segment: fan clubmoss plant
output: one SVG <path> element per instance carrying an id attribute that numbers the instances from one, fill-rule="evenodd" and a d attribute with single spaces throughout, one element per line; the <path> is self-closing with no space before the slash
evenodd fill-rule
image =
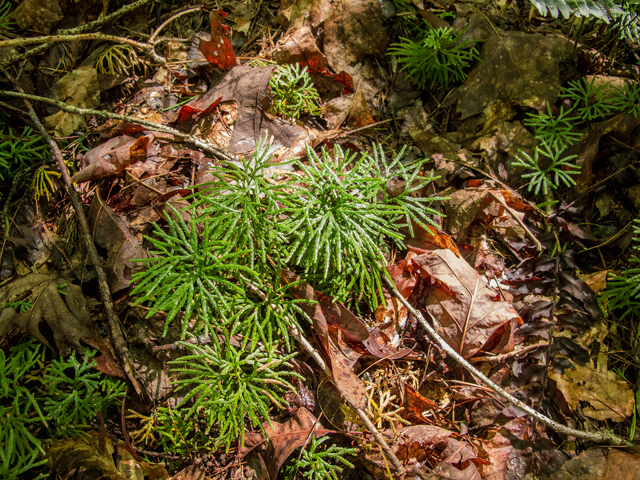
<path id="1" fill-rule="evenodd" d="M 403 65 L 402 70 L 406 71 L 408 76 L 421 88 L 437 88 L 448 89 L 451 83 L 464 81 L 466 77 L 464 69 L 470 66 L 474 61 L 479 60 L 479 55 L 477 50 L 468 39 L 463 39 L 464 31 L 456 34 L 453 28 L 435 28 L 426 23 L 427 29 L 417 43 L 407 38 L 401 38 L 402 42 L 392 44 L 388 52 L 398 57 L 398 62 Z"/>
<path id="2" fill-rule="evenodd" d="M 40 346 L 31 340 L 11 348 L 8 358 L 0 348 L 0 478 L 12 480 L 35 467 L 44 464 L 46 460 L 38 461 L 39 455 L 45 453 L 38 438 L 34 435 L 33 430 L 38 423 L 48 424 L 36 398 L 25 384 L 27 375 L 38 363 L 40 359 Z"/>
<path id="3" fill-rule="evenodd" d="M 306 479 L 315 480 L 338 480 L 338 475 L 341 474 L 344 467 L 354 468 L 353 464 L 344 457 L 357 454 L 357 449 L 340 447 L 332 445 L 324 449 L 322 445 L 329 437 L 318 439 L 313 435 L 307 448 L 302 451 L 299 462 L 290 462 L 285 469 L 285 478 L 288 480 L 296 480 L 296 472 Z"/>
<path id="4" fill-rule="evenodd" d="M 44 144 L 42 137 L 34 133 L 30 127 L 24 127 L 21 133 L 14 132 L 12 128 L 0 131 L 0 180 L 10 180 L 20 170 L 30 167 L 37 162 L 42 162 L 48 157 L 48 146 Z"/>
<path id="5" fill-rule="evenodd" d="M 92 357 L 96 355 L 96 351 L 86 351 L 81 362 L 77 360 L 74 351 L 67 359 L 53 360 L 45 376 L 45 380 L 50 396 L 45 400 L 44 411 L 48 418 L 55 419 L 56 425 L 56 435 L 62 437 L 77 436 L 95 419 L 98 411 L 103 411 L 108 405 L 117 404 L 117 399 L 124 397 L 126 388 L 126 383 L 119 381 L 115 381 L 108 377 L 102 378 L 103 374 L 93 369 L 97 364 Z"/>
<path id="6" fill-rule="evenodd" d="M 620 311 L 620 320 L 636 312 L 640 312 L 640 259 L 637 254 L 632 254 L 630 261 L 632 267 L 626 270 L 619 275 L 613 274 L 607 283 L 607 287 L 605 291 L 605 296 L 608 301 L 607 306 L 610 311 Z M 640 228 L 636 225 L 640 225 L 640 220 L 635 220 L 636 224 L 633 227 L 635 234 L 634 240 L 640 243 Z M 640 244 L 636 244 L 633 248 L 636 252 L 640 250 Z M 640 321 L 638 324 L 638 335 L 640 335 Z"/>
<path id="7" fill-rule="evenodd" d="M 384 203 L 398 207 L 401 211 L 401 217 L 404 218 L 405 223 L 394 222 L 396 227 L 407 227 L 410 237 L 414 236 L 413 224 L 417 225 L 428 231 L 428 224 L 438 228 L 438 224 L 432 218 L 440 217 L 441 213 L 429 206 L 435 202 L 447 200 L 447 197 L 421 195 L 420 191 L 437 178 L 432 173 L 428 175 L 421 175 L 422 169 L 427 160 L 425 159 L 408 163 L 402 162 L 407 146 L 403 146 L 399 153 L 389 163 L 381 145 L 373 145 L 373 152 L 374 164 L 379 168 L 376 175 L 385 180 L 385 187 L 382 191 Z M 400 187 L 393 191 L 389 188 L 391 181 Z M 397 246 L 404 248 L 404 244 L 400 242 Z"/>
<path id="8" fill-rule="evenodd" d="M 566 156 L 562 157 L 563 149 L 551 147 L 543 142 L 542 145 L 535 148 L 534 159 L 525 152 L 519 151 L 524 157 L 516 157 L 516 161 L 512 165 L 525 168 L 532 171 L 521 176 L 524 178 L 530 178 L 528 190 L 533 191 L 537 195 L 542 191 L 545 197 L 549 197 L 552 189 L 557 189 L 561 182 L 568 187 L 576 184 L 571 175 L 576 175 L 580 173 L 580 168 L 570 161 L 577 157 L 577 155 Z"/>
<path id="9" fill-rule="evenodd" d="M 178 406 L 188 405 L 193 400 L 187 416 L 198 414 L 204 417 L 208 433 L 211 428 L 216 428 L 217 435 L 216 446 L 225 445 L 227 453 L 233 442 L 239 439 L 240 448 L 244 445 L 244 422 L 246 417 L 254 427 L 262 428 L 262 421 L 265 420 L 272 426 L 269 414 L 270 407 L 283 408 L 287 403 L 282 397 L 286 391 L 295 389 L 288 379 L 293 377 L 304 378 L 289 369 L 288 361 L 296 354 L 280 356 L 261 347 L 251 352 L 235 347 L 231 342 L 231 337 L 227 333 L 224 345 L 196 345 L 180 342 L 192 353 L 171 362 L 173 373 L 181 376 L 174 384 L 187 393 Z"/>
<path id="10" fill-rule="evenodd" d="M 604 99 L 604 89 L 602 85 L 594 87 L 596 77 L 594 76 L 589 83 L 585 78 L 584 80 L 570 81 L 559 96 L 562 98 L 567 98 L 573 102 L 573 107 L 582 120 L 592 120 L 609 115 L 614 109 L 612 99 Z"/>
<path id="11" fill-rule="evenodd" d="M 40 438 L 75 436 L 81 433 L 91 421 L 95 420 L 97 413 L 124 396 L 125 384 L 111 379 L 94 370 L 96 362 L 89 358 L 97 352 L 87 351 L 82 361 L 78 361 L 74 354 L 67 359 L 55 359 L 47 367 L 41 345 L 30 339 L 10 348 L 8 357 L 0 348 L 0 478 L 10 480 L 18 478 L 46 478 L 31 472 L 34 468 L 44 464 L 47 460 L 39 460 L 40 455 L 45 453 Z"/>
<path id="12" fill-rule="evenodd" d="M 308 164 L 295 160 L 303 175 L 296 189 L 292 206 L 285 209 L 286 217 L 282 224 L 289 242 L 286 262 L 303 268 L 306 276 L 314 282 L 319 289 L 341 301 L 346 301 L 349 297 L 366 298 L 374 310 L 382 293 L 381 275 L 385 274 L 386 238 L 402 244 L 403 235 L 399 231 L 401 224 L 397 221 L 425 214 L 419 209 L 433 199 L 419 200 L 410 195 L 431 181 L 432 177 L 417 179 L 420 164 L 411 175 L 400 164 L 398 156 L 391 164 L 407 177 L 408 182 L 399 197 L 391 198 L 385 193 L 392 169 L 388 166 L 382 171 L 379 165 L 381 149 L 376 149 L 376 155 L 344 153 L 337 144 L 332 153 L 323 149 L 320 156 L 307 146 Z M 425 221 L 432 223 L 427 217 Z"/>
<path id="13" fill-rule="evenodd" d="M 210 171 L 213 181 L 197 186 L 198 193 L 189 198 L 194 200 L 193 208 L 197 210 L 198 221 L 206 224 L 210 241 L 225 243 L 227 252 L 237 252 L 248 250 L 247 255 L 242 257 L 251 269 L 256 269 L 263 275 L 271 275 L 269 271 L 273 266 L 266 256 L 278 262 L 279 253 L 286 240 L 278 228 L 276 218 L 273 214 L 280 204 L 288 202 L 288 195 L 282 191 L 287 186 L 272 181 L 266 171 L 272 157 L 268 153 L 269 147 L 266 136 L 257 142 L 255 153 L 247 158 L 241 157 L 239 164 L 231 162 L 221 162 Z"/>
<path id="14" fill-rule="evenodd" d="M 564 111 L 564 107 L 561 107 L 558 116 L 554 118 L 549 104 L 547 102 L 547 113 L 539 112 L 536 114 L 528 114 L 526 119 L 523 121 L 523 125 L 533 128 L 535 132 L 535 137 L 541 140 L 549 146 L 553 148 L 562 149 L 572 145 L 579 140 L 582 134 L 574 131 L 574 121 L 578 119 L 572 116 L 573 110 Z"/>
<path id="15" fill-rule="evenodd" d="M 613 98 L 612 103 L 614 108 L 622 112 L 632 115 L 636 118 L 640 112 L 640 84 L 634 81 L 626 82 L 622 89 L 617 89 L 617 95 Z"/>
<path id="16" fill-rule="evenodd" d="M 302 113 L 309 113 L 313 115 L 320 115 L 319 95 L 312 82 L 306 66 L 300 71 L 300 64 L 286 65 L 278 66 L 272 75 L 269 84 L 271 88 L 273 99 L 272 107 L 275 113 L 290 119 L 298 119 Z"/>
<path id="17" fill-rule="evenodd" d="M 216 333 L 215 320 L 231 315 L 230 308 L 234 295 L 244 296 L 245 290 L 232 279 L 233 274 L 237 278 L 242 274 L 252 278 L 255 273 L 238 259 L 244 255 L 248 254 L 250 250 L 231 251 L 227 243 L 219 240 L 211 232 L 215 225 L 205 222 L 203 230 L 199 235 L 196 225 L 196 211 L 191 209 L 191 219 L 187 225 L 179 212 L 168 203 L 170 210 L 166 215 L 169 231 L 165 232 L 155 223 L 155 236 L 146 238 L 154 247 L 151 258 L 135 260 L 146 264 L 146 269 L 133 275 L 133 281 L 137 284 L 131 295 L 140 295 L 133 305 L 149 301 L 151 305 L 148 318 L 161 310 L 167 312 L 163 335 L 165 335 L 171 322 L 180 314 L 182 318 L 181 339 L 185 337 L 191 318 L 195 316 L 195 333 L 208 335 Z"/>

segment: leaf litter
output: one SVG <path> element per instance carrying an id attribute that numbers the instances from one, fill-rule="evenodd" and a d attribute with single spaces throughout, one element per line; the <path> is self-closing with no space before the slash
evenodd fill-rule
<path id="1" fill-rule="evenodd" d="M 551 216 L 534 196 L 525 194 L 523 172 L 513 165 L 520 150 L 532 154 L 539 142 L 523 122 L 527 113 L 554 108 L 565 80 L 583 76 L 614 85 L 618 78 L 598 57 L 598 34 L 593 30 L 577 43 L 560 27 L 537 15 L 527 19 L 529 31 L 516 31 L 523 17 L 519 7 L 507 8 L 501 17 L 493 6 L 456 4 L 443 10 L 420 2 L 286 1 L 199 9 L 185 16 L 160 3 L 156 27 L 171 18 L 163 33 L 164 66 L 147 59 L 130 69 L 130 79 L 103 79 L 89 56 L 73 57 L 86 63 L 43 72 L 29 89 L 76 107 L 127 113 L 131 123 L 46 109 L 46 126 L 59 137 L 75 137 L 63 152 L 81 166 L 72 177 L 87 207 L 90 236 L 101 251 L 109 286 L 148 396 L 128 398 L 126 407 L 147 414 L 154 401 L 174 407 L 180 396 L 172 391 L 166 363 L 180 356 L 179 334 L 172 328 L 162 337 L 163 318 L 143 319 L 145 306 L 131 307 L 128 294 L 136 265 L 132 260 L 146 257 L 151 223 L 162 221 L 168 204 L 187 207 L 189 193 L 218 161 L 168 133 L 135 123 L 135 119 L 176 127 L 234 155 L 249 155 L 266 133 L 271 153 L 300 152 L 304 140 L 316 147 L 336 143 L 353 152 L 366 151 L 372 143 L 383 142 L 385 150 L 396 151 L 409 142 L 408 159 L 424 158 L 440 178 L 415 196 L 448 197 L 435 203 L 443 214 L 439 228 L 404 227 L 408 248 L 394 250 L 386 266 L 389 277 L 409 304 L 433 316 L 435 329 L 451 347 L 508 391 L 563 424 L 615 429 L 622 437 L 634 434 L 636 425 L 637 347 L 633 325 L 606 315 L 606 272 L 621 270 L 629 256 L 631 236 L 623 233 L 639 207 L 637 183 L 623 173 L 637 158 L 637 115 L 623 114 L 580 125 L 582 136 L 566 153 L 578 155 L 578 186 L 557 196 Z M 283 478 L 283 465 L 309 444 L 310 434 L 359 449 L 357 468 L 343 478 L 388 478 L 393 475 L 380 443 L 356 413 L 363 410 L 405 468 L 407 478 L 574 478 L 628 478 L 619 465 L 637 463 L 636 449 L 606 450 L 568 439 L 500 401 L 492 391 L 455 365 L 388 289 L 376 312 L 357 313 L 300 279 L 299 272 L 281 271 L 312 324 L 299 333 L 310 340 L 332 377 L 303 349 L 295 361 L 302 375 L 297 392 L 290 392 L 288 414 L 274 411 L 260 431 L 247 426 L 245 447 L 234 453 L 191 451 L 189 455 L 147 451 L 120 429 L 139 429 L 137 422 L 115 417 L 95 426 L 88 443 L 64 438 L 48 448 L 49 467 L 66 476 L 73 468 L 94 469 L 107 478 L 155 478 Z M 102 351 L 99 371 L 125 377 L 107 345 L 105 321 L 77 231 L 60 224 L 61 204 L 39 203 L 38 220 L 67 243 L 53 243 L 67 265 L 52 255 L 46 266 L 29 260 L 29 243 L 11 218 L 13 203 L 4 208 L 0 336 L 7 346 L 25 331 L 62 356 L 90 346 Z M 451 25 L 433 13 L 445 13 L 456 18 L 453 24 L 482 49 L 466 80 L 448 92 L 436 89 L 416 95 L 417 88 L 387 53 L 390 43 L 424 21 L 437 28 Z M 268 84 L 276 63 L 307 66 L 323 98 L 322 115 L 289 122 L 269 111 L 272 97 Z M 63 27 L 57 2 L 22 2 L 15 15 L 19 28 L 45 33 Z M 68 6 L 70 18 L 79 24 L 92 20 L 99 10 Z M 120 21 L 127 31 L 146 15 L 140 9 Z M 290 164 L 278 164 L 274 183 L 295 173 Z M 25 79 L 45 60 L 28 58 Z M 166 457 L 172 468 L 139 460 L 139 453 L 154 461 Z M 637 42 L 624 46 L 637 52 Z"/>

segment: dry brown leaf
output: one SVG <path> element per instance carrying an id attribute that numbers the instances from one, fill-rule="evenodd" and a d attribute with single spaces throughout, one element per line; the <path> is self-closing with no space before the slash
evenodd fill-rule
<path id="1" fill-rule="evenodd" d="M 598 420 L 611 420 L 617 422 L 623 421 L 632 415 L 635 404 L 634 393 L 628 384 L 615 373 L 610 371 L 598 371 L 589 366 L 584 367 L 571 361 L 575 369 L 566 369 L 562 375 L 549 371 L 549 377 L 555 380 L 559 389 L 570 406 L 575 409 L 579 408 L 582 401 L 590 405 L 581 409 L 584 415 Z"/>
<path id="2" fill-rule="evenodd" d="M 392 446 L 399 460 L 404 464 L 408 474 L 420 471 L 422 478 L 430 478 L 434 480 L 479 480 L 480 476 L 476 463 L 483 463 L 477 457 L 471 445 L 452 438 L 454 432 L 433 426 L 420 425 L 407 427 L 400 432 Z M 376 478 L 387 478 L 385 461 L 377 454 L 371 454 L 366 456 L 366 461 L 373 471 Z M 435 464 L 434 468 L 428 467 Z"/>
<path id="3" fill-rule="evenodd" d="M 88 216 L 89 226 L 96 244 L 108 251 L 105 266 L 108 276 L 109 286 L 112 294 L 129 286 L 135 269 L 141 268 L 140 264 L 133 264 L 132 259 L 146 258 L 147 254 L 136 238 L 132 236 L 123 216 L 116 214 L 113 209 L 104 203 L 98 191 L 95 192 Z"/>
<path id="4" fill-rule="evenodd" d="M 57 348 L 62 356 L 68 356 L 73 348 L 80 351 L 85 351 L 79 341 L 91 334 L 91 321 L 88 309 L 80 287 L 72 284 L 64 278 L 33 273 L 16 280 L 3 287 L 0 291 L 0 305 L 17 297 L 19 298 L 31 291 L 30 297 L 33 303 L 31 310 L 20 313 L 9 307 L 2 308 L 0 315 L 0 338 L 16 330 L 22 330 L 27 331 L 48 347 L 53 348 L 41 332 L 39 325 L 43 319 L 53 334 L 53 339 Z"/>
<path id="5" fill-rule="evenodd" d="M 49 34 L 52 25 L 63 19 L 64 17 L 59 0 L 23 0 L 15 10 L 12 16 L 16 21 L 21 29 L 28 29 L 30 26 L 36 32 L 43 34 Z"/>
<path id="6" fill-rule="evenodd" d="M 285 122 L 277 118 L 272 120 L 266 114 L 271 102 L 268 85 L 274 66 L 255 68 L 247 65 L 233 67 L 225 76 L 220 84 L 210 90 L 202 97 L 186 104 L 190 107 L 203 111 L 222 96 L 222 101 L 235 100 L 238 104 L 238 113 L 229 146 L 229 153 L 236 153 L 253 151 L 256 145 L 256 141 L 267 133 L 274 138 L 274 145 L 290 146 L 295 139 L 305 132 L 302 128 Z"/>
<path id="7" fill-rule="evenodd" d="M 470 358 L 482 349 L 484 352 L 501 353 L 512 350 L 513 322 L 523 322 L 511 304 L 500 300 L 500 293 L 489 288 L 487 282 L 464 260 L 455 256 L 450 250 L 435 250 L 413 258 L 412 262 L 429 278 L 435 280 L 426 301 L 426 307 L 436 320 L 435 328 L 446 341 L 466 358 Z"/>
<path id="8" fill-rule="evenodd" d="M 323 53 L 319 49 L 309 26 L 303 26 L 289 32 L 282 38 L 278 42 L 272 55 L 275 61 L 279 64 L 289 64 L 298 63 L 308 66 L 311 71 L 324 71 L 326 68 L 326 59 Z"/>
<path id="9" fill-rule="evenodd" d="M 342 0 L 333 4 L 328 11 L 328 16 L 324 23 L 324 52 L 331 67 L 337 72 L 345 70 L 350 71 L 350 66 L 362 61 L 368 55 L 382 58 L 386 55 L 390 40 L 388 31 L 384 24 L 384 19 L 380 3 L 366 0 Z"/>
<path id="10" fill-rule="evenodd" d="M 71 180 L 75 183 L 81 183 L 106 177 L 116 175 L 121 172 L 131 164 L 145 161 L 147 157 L 147 148 L 154 138 L 152 134 L 136 138 L 126 135 L 115 137 L 87 152 L 85 156 L 85 167 L 73 176 Z"/>
<path id="11" fill-rule="evenodd" d="M 205 480 L 205 468 L 203 464 L 198 464 L 187 467 L 174 475 L 170 480 Z"/>
<path id="12" fill-rule="evenodd" d="M 614 449 L 595 448 L 583 452 L 579 455 L 566 462 L 562 467 L 551 476 L 549 480 L 572 480 L 576 479 L 585 480 L 640 480 L 640 453 L 639 448 L 635 447 L 622 450 Z"/>
<path id="13" fill-rule="evenodd" d="M 352 370 L 361 355 L 347 345 L 342 339 L 342 334 L 356 341 L 362 341 L 367 339 L 369 334 L 365 326 L 339 302 L 333 303 L 331 298 L 316 291 L 306 283 L 299 283 L 291 288 L 292 294 L 298 298 L 312 300 L 318 303 L 312 304 L 302 303 L 301 307 L 313 321 L 313 326 L 325 350 L 324 353 L 333 374 L 335 384 L 347 401 L 357 409 L 364 410 L 367 404 L 366 389 L 364 383 Z M 298 281 L 299 277 L 292 272 L 282 269 L 281 273 L 285 281 L 289 283 Z"/>
<path id="14" fill-rule="evenodd" d="M 81 67 L 68 73 L 57 82 L 56 87 L 56 91 L 57 99 L 71 106 L 81 108 L 97 108 L 100 104 L 100 91 L 97 73 L 96 69 L 91 65 Z M 45 118 L 45 126 L 57 136 L 68 136 L 79 130 L 84 130 L 86 123 L 85 118 L 80 115 L 65 112 L 61 110 L 60 111 Z"/>
<path id="15" fill-rule="evenodd" d="M 282 465 L 296 448 L 303 447 L 312 430 L 317 439 L 334 431 L 324 429 L 317 421 L 316 417 L 302 406 L 291 419 L 284 423 L 273 422 L 272 428 L 267 421 L 263 425 L 266 436 L 262 433 L 246 434 L 245 439 L 245 446 L 240 453 L 243 458 L 247 457 L 250 453 L 258 457 L 259 463 L 249 461 L 252 467 L 260 465 L 256 471 L 258 478 L 275 480 Z"/>
<path id="16" fill-rule="evenodd" d="M 100 445 L 98 432 L 92 431 L 89 435 L 77 438 L 67 438 L 54 441 L 46 450 L 46 457 L 48 466 L 63 478 L 68 478 L 77 470 L 91 473 L 90 478 L 97 478 L 109 480 L 127 480 L 148 478 L 150 480 L 164 480 L 170 477 L 164 468 L 160 465 L 136 461 L 127 450 L 119 446 L 115 446 L 109 438 L 103 438 L 104 444 L 104 451 Z"/>
<path id="17" fill-rule="evenodd" d="M 331 130 L 340 127 L 346 120 L 346 126 L 351 129 L 363 127 L 375 123 L 364 95 L 362 91 L 359 90 L 353 94 L 337 97 L 325 103 L 322 110 L 328 126 Z"/>

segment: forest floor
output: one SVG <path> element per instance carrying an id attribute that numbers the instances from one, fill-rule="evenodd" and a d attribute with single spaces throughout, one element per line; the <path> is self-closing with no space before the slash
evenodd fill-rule
<path id="1" fill-rule="evenodd" d="M 77 479 L 384 479 L 640 479 L 640 456 L 634 446 L 640 378 L 636 218 L 640 209 L 640 50 L 637 18 L 602 9 L 588 17 L 543 15 L 526 1 L 444 3 L 403 0 L 115 1 L 0 0 L 0 200 L 3 206 L 0 274 L 0 478 Z"/>

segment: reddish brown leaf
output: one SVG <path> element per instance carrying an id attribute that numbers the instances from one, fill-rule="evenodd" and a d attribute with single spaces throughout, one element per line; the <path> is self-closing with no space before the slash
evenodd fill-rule
<path id="1" fill-rule="evenodd" d="M 106 177 L 116 175 L 121 172 L 129 165 L 135 163 L 146 160 L 147 154 L 147 150 L 154 137 L 150 134 L 136 139 L 126 135 L 111 139 L 86 153 L 85 158 L 85 162 L 87 166 L 74 175 L 71 180 L 76 183 L 81 183 Z"/>
<path id="2" fill-rule="evenodd" d="M 367 402 L 365 385 L 353 371 L 353 367 L 361 355 L 347 345 L 342 339 L 342 333 L 356 339 L 368 338 L 368 332 L 361 322 L 339 302 L 333 303 L 331 298 L 316 291 L 304 281 L 291 287 L 292 294 L 298 298 L 315 301 L 315 304 L 302 304 L 301 308 L 307 313 L 312 320 L 314 328 L 325 350 L 325 356 L 331 368 L 336 386 L 342 394 L 355 408 L 365 410 Z M 286 283 L 298 282 L 301 277 L 283 268 L 280 272 Z"/>
<path id="3" fill-rule="evenodd" d="M 433 478 L 463 480 L 480 480 L 480 475 L 475 463 L 483 463 L 477 458 L 471 445 L 452 438 L 454 432 L 433 426 L 422 425 L 408 427 L 399 434 L 393 446 L 397 456 L 404 464 L 408 472 L 416 472 L 427 473 L 427 463 L 436 466 L 428 472 Z"/>
<path id="4" fill-rule="evenodd" d="M 260 457 L 260 464 L 266 466 L 266 472 L 257 472 L 260 478 L 276 479 L 279 469 L 294 450 L 304 445 L 313 430 L 316 439 L 335 431 L 323 429 L 314 416 L 305 407 L 298 409 L 296 415 L 285 423 L 272 422 L 273 428 L 266 421 L 263 425 L 266 436 L 262 433 L 247 434 L 245 438 L 245 446 L 240 453 L 243 458 L 250 454 Z"/>
<path id="5" fill-rule="evenodd" d="M 225 17 L 228 14 L 220 10 L 215 10 L 210 13 L 211 33 L 211 37 L 210 41 L 204 41 L 200 39 L 199 49 L 211 64 L 216 65 L 225 70 L 229 70 L 236 65 L 236 58 L 231 43 L 231 38 L 232 32 L 230 28 L 220 23 L 220 19 Z"/>
<path id="6" fill-rule="evenodd" d="M 410 260 L 410 258 L 416 255 L 408 254 L 406 259 L 401 260 L 393 265 L 387 267 L 387 270 L 398 291 L 402 294 L 404 298 L 408 299 L 411 295 L 417 283 L 419 276 L 416 274 L 414 265 Z"/>
<path id="7" fill-rule="evenodd" d="M 191 465 L 185 468 L 173 476 L 168 480 L 205 480 L 206 477 L 205 472 L 205 468 L 203 464 L 196 465 Z"/>
<path id="8" fill-rule="evenodd" d="M 423 274 L 435 280 L 434 286 L 430 289 L 426 304 L 426 308 L 436 320 L 435 327 L 438 332 L 449 344 L 466 358 L 470 358 L 480 350 L 485 348 L 488 341 L 501 327 L 510 322 L 519 320 L 518 314 L 510 304 L 504 301 L 495 301 L 496 292 L 489 288 L 487 282 L 463 259 L 457 257 L 449 250 L 436 250 L 413 258 L 412 262 L 418 267 Z M 494 338 L 492 343 L 501 347 L 488 350 L 494 353 L 502 353 L 510 343 Z M 511 335 L 511 328 L 503 330 L 504 335 Z"/>
<path id="9" fill-rule="evenodd" d="M 407 384 L 404 384 L 404 409 L 403 413 L 406 417 L 409 420 L 427 423 L 428 420 L 423 416 L 423 412 L 427 411 L 430 409 L 439 409 L 439 405 L 426 398 L 419 393 L 411 386 Z"/>
<path id="10" fill-rule="evenodd" d="M 363 92 L 359 89 L 356 93 L 335 98 L 326 103 L 323 107 L 323 114 L 330 129 L 334 129 L 339 127 L 346 122 L 346 126 L 351 129 L 360 128 L 375 123 Z"/>
<path id="11" fill-rule="evenodd" d="M 423 253 L 427 250 L 433 250 L 437 248 L 444 249 L 448 249 L 455 253 L 459 257 L 460 253 L 454 242 L 448 234 L 431 226 L 427 226 L 429 230 L 427 231 L 413 222 L 414 237 L 407 239 L 407 244 L 414 252 Z M 406 227 L 402 229 L 408 234 L 408 230 Z"/>
<path id="12" fill-rule="evenodd" d="M 104 266 L 107 271 L 109 286 L 112 294 L 129 286 L 135 269 L 141 268 L 139 264 L 133 264 L 132 259 L 146 258 L 147 254 L 138 241 L 132 234 L 124 216 L 117 215 L 109 206 L 105 204 L 97 191 L 93 198 L 88 217 L 89 225 L 96 243 L 101 247 L 107 250 L 107 258 Z"/>
<path id="13" fill-rule="evenodd" d="M 219 106 L 222 100 L 222 96 L 218 98 L 206 108 L 202 110 L 186 105 L 182 106 L 176 120 L 176 126 L 187 132 L 191 130 L 192 127 L 199 119 L 212 112 Z"/>
<path id="14" fill-rule="evenodd" d="M 273 56 L 274 60 L 279 64 L 288 64 L 297 63 L 304 67 L 307 66 L 310 71 L 319 72 L 326 70 L 326 58 L 319 49 L 309 26 L 304 26 L 299 28 L 292 30 L 279 41 Z"/>
<path id="15" fill-rule="evenodd" d="M 397 360 L 405 357 L 412 353 L 412 349 L 406 348 L 398 350 L 391 345 L 391 340 L 387 334 L 382 331 L 377 327 L 372 327 L 369 331 L 369 336 L 363 343 L 369 353 L 379 358 Z"/>

